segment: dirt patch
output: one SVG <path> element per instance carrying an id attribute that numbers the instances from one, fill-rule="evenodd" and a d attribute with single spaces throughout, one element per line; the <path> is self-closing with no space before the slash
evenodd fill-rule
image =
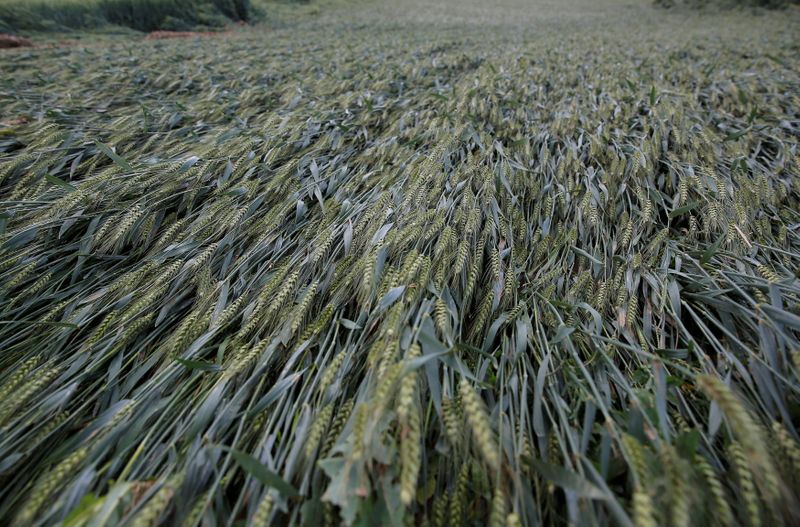
<path id="1" fill-rule="evenodd" d="M 83 42 L 79 40 L 69 39 L 62 39 L 57 42 L 56 46 L 59 47 L 71 47 L 83 44 Z"/>
<path id="2" fill-rule="evenodd" d="M 203 32 L 181 31 L 155 31 L 150 33 L 146 37 L 146 39 L 151 40 L 182 38 L 191 38 L 196 37 L 200 38 L 217 36 L 226 32 Z"/>
<path id="3" fill-rule="evenodd" d="M 20 37 L 9 35 L 4 34 L 0 34 L 0 49 L 14 48 L 25 47 L 33 47 L 33 42 L 27 39 Z"/>
<path id="4" fill-rule="evenodd" d="M 14 117 L 0 120 L 0 126 L 17 126 L 27 124 L 30 120 L 24 116 L 19 117 Z"/>

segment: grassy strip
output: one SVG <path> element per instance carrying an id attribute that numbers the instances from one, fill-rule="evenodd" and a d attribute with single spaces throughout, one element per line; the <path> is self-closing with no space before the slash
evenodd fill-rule
<path id="1" fill-rule="evenodd" d="M 800 0 L 654 0 L 654 4 L 663 7 L 687 6 L 693 8 L 708 8 L 712 9 L 738 7 L 760 7 L 772 9 L 781 8 L 793 3 L 800 3 Z"/>

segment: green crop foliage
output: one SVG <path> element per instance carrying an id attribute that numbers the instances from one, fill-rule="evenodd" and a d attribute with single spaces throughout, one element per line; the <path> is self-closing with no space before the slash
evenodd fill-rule
<path id="1" fill-rule="evenodd" d="M 332 1 L 308 6 L 276 5 L 271 21 L 208 38 L 155 41 L 137 35 L 4 51 L 0 60 L 0 525 L 272 525 L 583 526 L 798 525 L 800 466 L 800 62 L 797 11 L 669 10 L 627 0 L 464 0 Z"/>

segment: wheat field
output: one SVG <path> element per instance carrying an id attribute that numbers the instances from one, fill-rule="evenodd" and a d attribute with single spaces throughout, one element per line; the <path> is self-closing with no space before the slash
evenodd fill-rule
<path id="1" fill-rule="evenodd" d="M 162 41 L 128 38 L 0 53 L 0 523 L 20 526 L 461 525 L 788 526 L 800 523 L 800 151 L 800 12 L 658 9 L 646 1 L 462 0 L 336 1 L 277 7 L 268 22 L 214 38 Z"/>

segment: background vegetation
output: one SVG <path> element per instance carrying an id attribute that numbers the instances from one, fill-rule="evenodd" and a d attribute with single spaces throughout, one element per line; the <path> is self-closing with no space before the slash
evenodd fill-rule
<path id="1" fill-rule="evenodd" d="M 186 30 L 198 27 L 221 27 L 234 21 L 249 21 L 253 14 L 250 0 L 24 0 L 0 0 L 0 30 L 12 32 L 30 30 L 57 30 L 94 28 L 109 24 L 123 26 L 142 31 L 165 30 Z"/>

